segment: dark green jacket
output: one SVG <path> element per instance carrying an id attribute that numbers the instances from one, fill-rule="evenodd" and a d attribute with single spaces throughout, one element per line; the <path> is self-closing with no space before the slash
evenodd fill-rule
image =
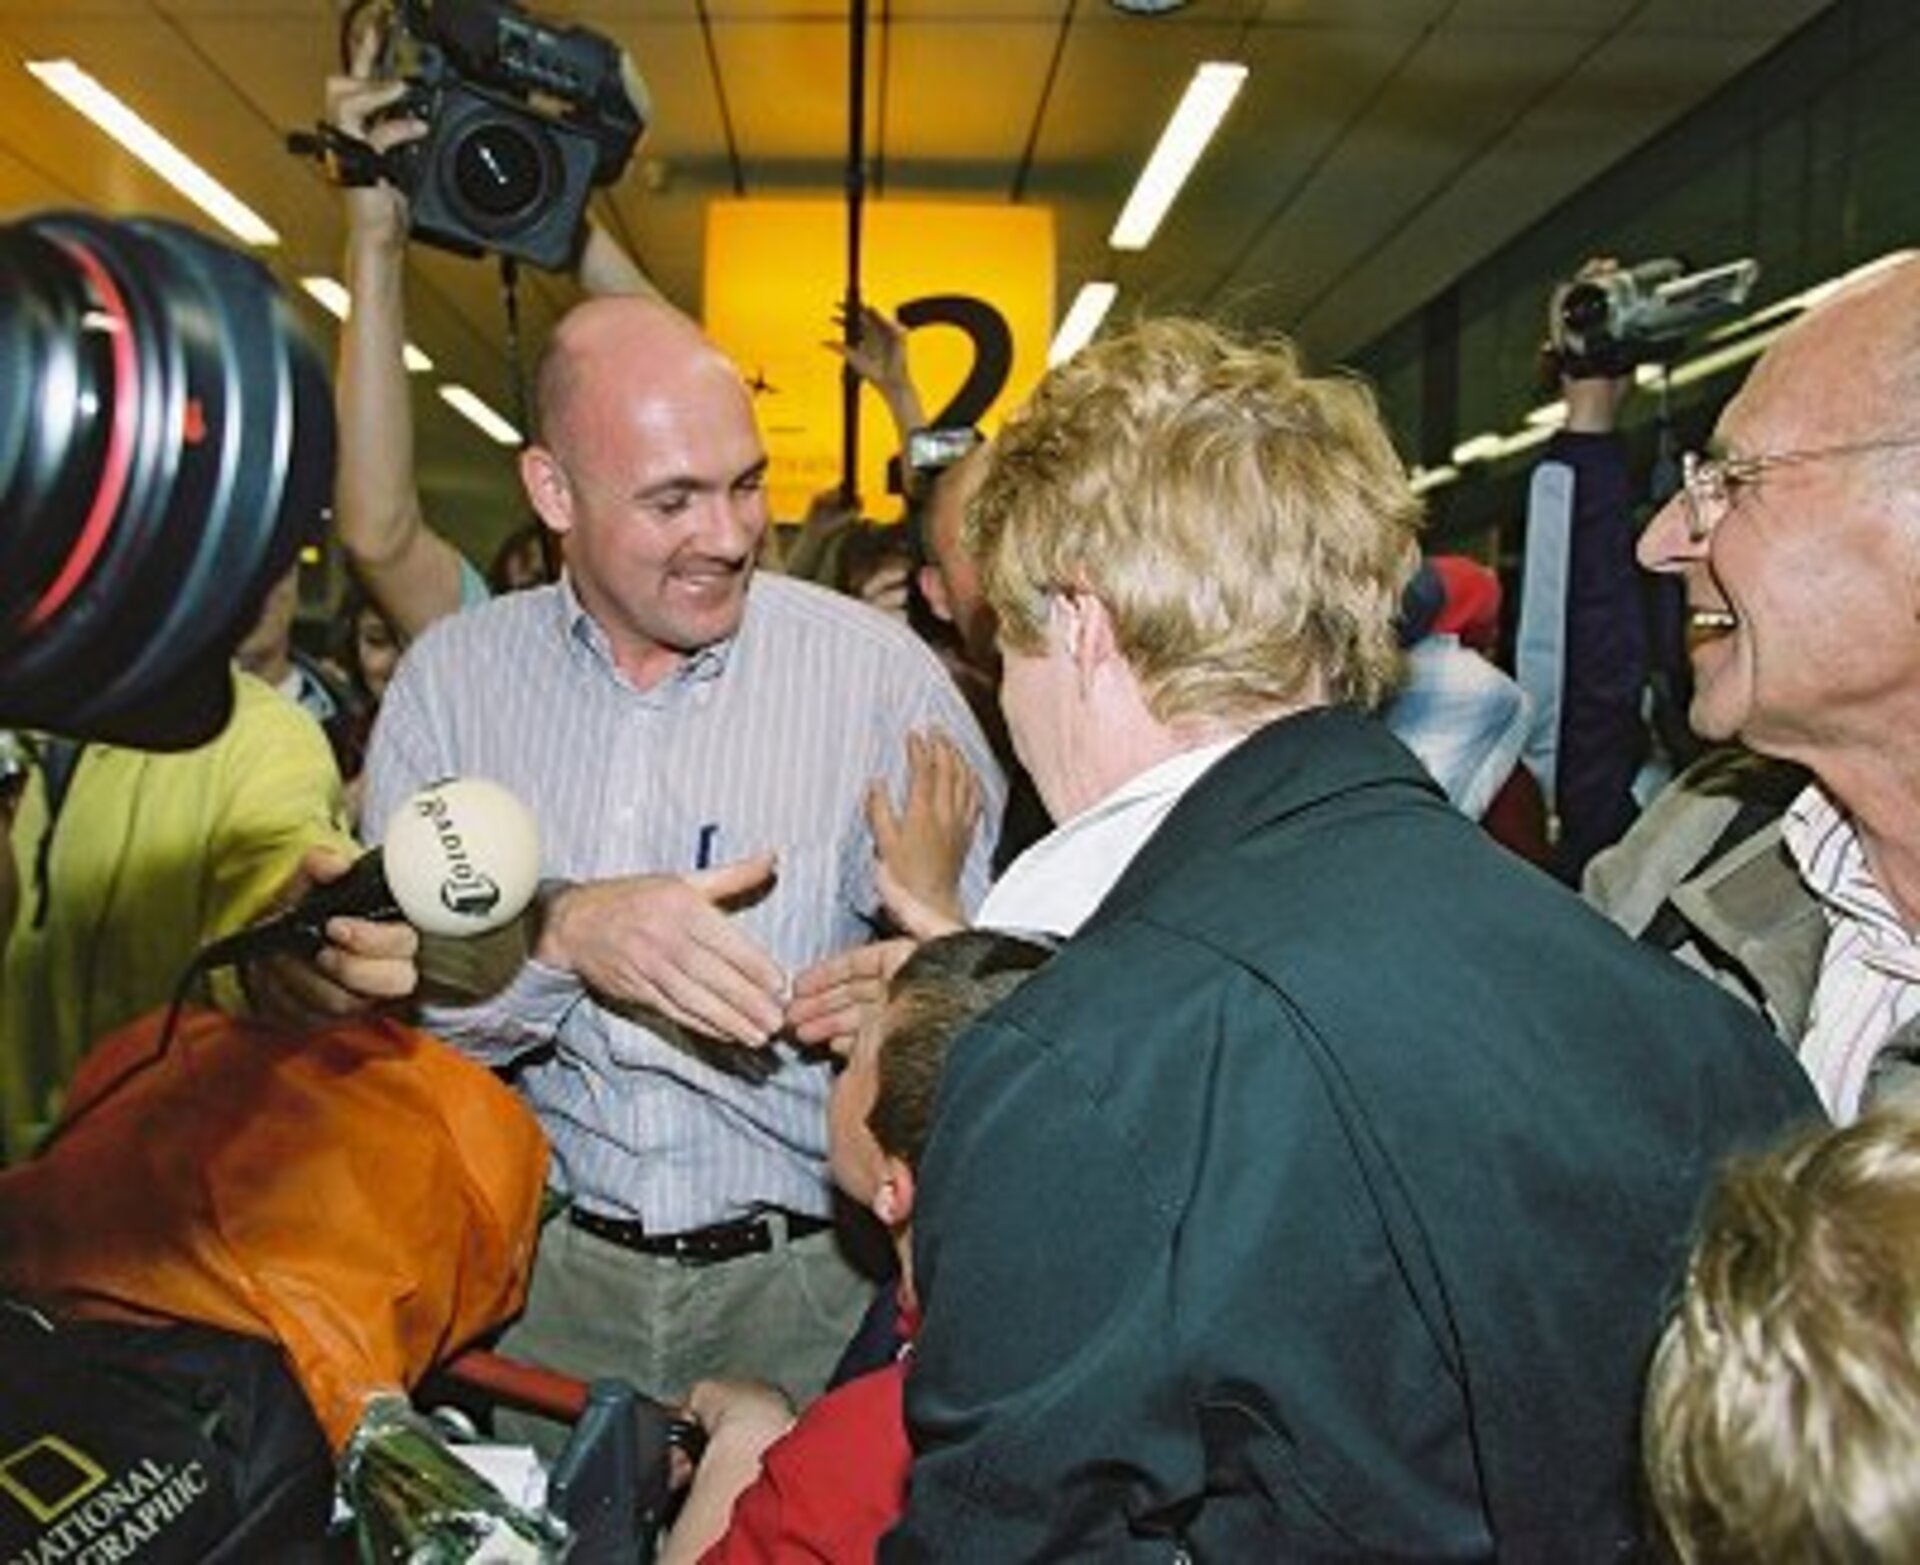
<path id="1" fill-rule="evenodd" d="M 1753 1015 L 1663 955 L 1640 947 L 1452 811 L 1408 754 L 1369 718 L 1325 710 L 1275 723 L 1227 757 L 1181 802 L 1078 939 L 953 1049 L 921 1180 L 916 1262 L 925 1313 L 907 1399 L 916 1457 L 908 1516 L 886 1554 L 1002 1561 L 1060 1556 L 1220 1559 L 1501 1559 L 1572 1562 L 1630 1555 L 1640 1381 L 1705 1183 L 1722 1155 L 1818 1111 L 1794 1062 Z"/>

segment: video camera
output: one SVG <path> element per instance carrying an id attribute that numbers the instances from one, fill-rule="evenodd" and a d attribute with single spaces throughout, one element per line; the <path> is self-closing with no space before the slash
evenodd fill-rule
<path id="1" fill-rule="evenodd" d="M 385 171 L 410 199 L 412 233 L 422 241 L 465 254 L 497 253 L 552 270 L 566 270 L 576 256 L 591 189 L 621 176 L 645 127 L 647 92 L 630 59 L 606 38 L 581 27 L 550 27 L 508 0 L 396 0 L 387 41 L 388 69 L 413 85 L 399 109 L 429 126 L 425 138 L 393 149 Z"/>
<path id="2" fill-rule="evenodd" d="M 284 296 L 261 264 L 174 223 L 54 213 L 0 225 L 0 725 L 153 749 L 185 749 L 214 737 L 232 711 L 231 652 L 256 618 L 267 589 L 322 532 L 333 479 L 334 426 L 328 373 Z"/>
<path id="3" fill-rule="evenodd" d="M 1685 335 L 1733 316 L 1745 303 L 1760 272 L 1757 262 L 1747 258 L 1690 274 L 1681 260 L 1661 257 L 1626 269 L 1596 273 L 1558 286 L 1550 304 L 1550 345 L 1562 373 L 1576 377 L 1624 375 L 1639 363 L 1664 362 L 1677 356 Z"/>

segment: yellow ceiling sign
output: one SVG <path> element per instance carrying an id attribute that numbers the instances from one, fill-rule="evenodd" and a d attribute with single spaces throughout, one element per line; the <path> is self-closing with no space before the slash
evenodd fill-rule
<path id="1" fill-rule="evenodd" d="M 1050 209 L 881 200 L 864 206 L 862 288 L 865 301 L 909 325 L 910 366 L 930 420 L 996 427 L 1041 377 L 1054 321 L 1055 232 Z M 769 451 L 773 515 L 798 521 L 814 493 L 839 485 L 842 459 L 840 360 L 824 344 L 839 336 L 833 321 L 846 279 L 846 209 L 837 201 L 740 200 L 714 202 L 708 209 L 704 290 L 707 331 L 734 357 L 751 385 Z M 870 387 L 860 396 L 859 491 L 867 515 L 892 516 L 900 503 L 886 492 L 885 468 L 898 449 L 893 422 Z"/>

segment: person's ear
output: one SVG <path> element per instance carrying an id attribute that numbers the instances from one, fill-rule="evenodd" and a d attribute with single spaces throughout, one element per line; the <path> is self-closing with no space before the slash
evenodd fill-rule
<path id="1" fill-rule="evenodd" d="M 1062 631 L 1070 657 L 1083 678 L 1104 664 L 1118 657 L 1117 639 L 1110 614 L 1104 602 L 1089 591 L 1062 592 L 1056 600 L 1063 615 Z"/>
<path id="2" fill-rule="evenodd" d="M 556 534 L 564 534 L 571 530 L 573 521 L 571 488 L 565 471 L 550 451 L 540 445 L 530 445 L 520 452 L 519 469 L 523 484 L 531 504 L 543 523 Z"/>
<path id="3" fill-rule="evenodd" d="M 875 1193 L 872 1209 L 881 1222 L 890 1228 L 899 1228 L 911 1219 L 917 1192 L 915 1176 L 911 1167 L 901 1158 L 888 1154 L 884 1158 L 882 1177 Z"/>
<path id="4" fill-rule="evenodd" d="M 947 582 L 944 574 L 937 565 L 923 564 L 918 568 L 917 575 L 918 586 L 922 597 L 935 617 L 947 624 L 955 624 L 955 617 Z"/>

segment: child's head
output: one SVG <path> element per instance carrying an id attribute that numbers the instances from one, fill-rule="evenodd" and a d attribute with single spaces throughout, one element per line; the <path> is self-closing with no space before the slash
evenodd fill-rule
<path id="1" fill-rule="evenodd" d="M 834 1087 L 830 1110 L 831 1158 L 837 1183 L 891 1225 L 904 1224 L 911 1211 L 912 1184 L 928 1134 L 935 1096 L 949 1046 L 966 1025 L 1015 989 L 1052 954 L 1049 947 L 990 931 L 969 930 L 923 943 L 892 977 L 884 1013 L 859 1036 Z"/>
<path id="2" fill-rule="evenodd" d="M 1649 1381 L 1644 1442 L 1651 1495 L 1676 1556 L 1688 1562 L 1920 1559 L 1920 1212 L 1920 1107 L 1883 1110 L 1846 1129 L 1814 1131 L 1727 1171 L 1717 1185 L 1694 1249 L 1685 1296 L 1656 1353 Z"/>
<path id="3" fill-rule="evenodd" d="M 401 639 L 392 624 L 374 604 L 363 597 L 351 596 L 348 600 L 346 642 L 347 655 L 343 661 L 360 692 L 375 706 L 381 700 L 396 668 L 402 651 Z"/>

